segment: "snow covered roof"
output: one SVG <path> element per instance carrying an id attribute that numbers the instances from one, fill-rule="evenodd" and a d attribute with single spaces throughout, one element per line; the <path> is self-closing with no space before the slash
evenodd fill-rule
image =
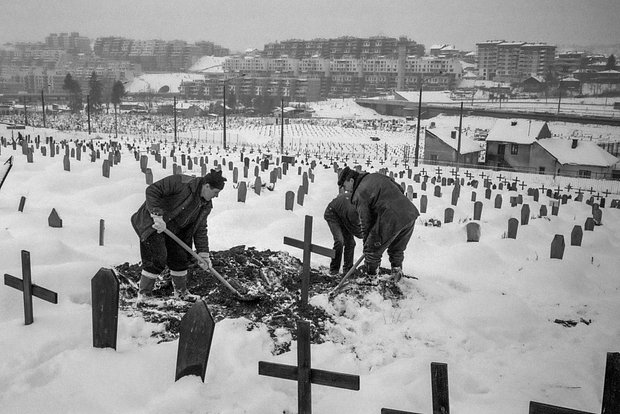
<path id="1" fill-rule="evenodd" d="M 455 150 L 458 150 L 458 130 L 453 127 L 445 126 L 438 126 L 434 128 L 427 128 L 426 131 L 445 143 Z M 485 147 L 484 142 L 474 140 L 468 136 L 464 130 L 462 130 L 461 137 L 461 147 L 460 154 L 466 154 L 473 153 L 482 151 Z M 452 131 L 455 131 L 455 138 L 452 138 Z"/>
<path id="2" fill-rule="evenodd" d="M 182 82 L 186 82 L 204 79 L 204 75 L 196 73 L 162 73 L 160 74 L 144 74 L 133 79 L 128 85 L 126 89 L 128 93 L 133 93 L 152 92 L 156 93 L 167 89 L 169 93 L 177 93 L 181 91 L 179 89 Z"/>
<path id="3" fill-rule="evenodd" d="M 225 61 L 226 57 L 207 56 L 203 56 L 197 61 L 189 68 L 189 72 L 214 73 L 223 73 L 223 65 Z"/>
<path id="4" fill-rule="evenodd" d="M 451 103 L 455 102 L 450 98 L 450 91 L 422 91 L 422 98 L 423 102 L 428 103 Z M 395 93 L 399 96 L 408 101 L 415 102 L 419 101 L 419 91 L 396 91 Z"/>
<path id="5" fill-rule="evenodd" d="M 537 143 L 557 160 L 560 164 L 596 166 L 599 167 L 610 167 L 617 163 L 618 159 L 593 142 L 579 140 L 576 147 L 572 149 L 573 140 L 561 138 L 550 138 L 537 141 Z"/>
<path id="6" fill-rule="evenodd" d="M 490 130 L 486 140 L 488 142 L 505 142 L 519 144 L 530 144 L 534 143 L 547 123 L 543 121 L 517 119 L 519 120 L 503 119 L 498 119 Z"/>

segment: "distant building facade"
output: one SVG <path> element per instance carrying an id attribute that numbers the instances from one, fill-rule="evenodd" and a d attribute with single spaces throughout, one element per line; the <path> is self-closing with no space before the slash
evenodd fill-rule
<path id="1" fill-rule="evenodd" d="M 479 79 L 513 83 L 518 83 L 531 76 L 545 76 L 548 71 L 554 67 L 556 46 L 543 43 L 509 42 L 499 40 L 477 43 L 478 65 Z"/>

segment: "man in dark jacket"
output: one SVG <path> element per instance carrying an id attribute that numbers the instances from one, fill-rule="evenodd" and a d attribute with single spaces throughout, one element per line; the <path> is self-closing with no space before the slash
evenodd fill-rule
<path id="1" fill-rule="evenodd" d="M 152 296 L 155 281 L 167 265 L 170 271 L 176 297 L 186 299 L 191 296 L 187 289 L 187 271 L 189 264 L 189 254 L 172 239 L 163 233 L 166 228 L 190 246 L 194 243 L 197 253 L 211 266 L 207 228 L 207 218 L 212 209 L 212 198 L 216 197 L 223 188 L 226 180 L 220 171 L 212 170 L 205 176 L 196 178 L 185 175 L 170 175 L 148 186 L 146 190 L 146 201 L 131 218 L 132 225 L 140 239 L 140 251 L 142 262 L 142 270 L 139 289 L 139 300 Z"/>
<path id="2" fill-rule="evenodd" d="M 382 255 L 387 250 L 391 265 L 393 281 L 398 281 L 402 276 L 402 264 L 404 257 L 404 252 L 413 232 L 415 221 L 419 215 L 418 210 L 404 194 L 403 190 L 391 177 L 378 173 L 360 173 L 345 166 L 339 177 L 338 185 L 351 193 L 351 202 L 355 205 L 359 215 L 364 242 L 364 249 L 366 272 L 370 275 L 375 275 L 380 264 Z"/>
<path id="3" fill-rule="evenodd" d="M 350 195 L 342 190 L 341 193 L 330 202 L 326 208 L 324 218 L 327 222 L 334 240 L 333 248 L 335 252 L 335 256 L 330 263 L 330 274 L 334 275 L 338 274 L 343 256 L 343 247 L 344 253 L 343 272 L 346 274 L 353 265 L 354 257 L 355 242 L 354 237 L 362 238 L 362 236 L 358 213 L 350 201 Z"/>

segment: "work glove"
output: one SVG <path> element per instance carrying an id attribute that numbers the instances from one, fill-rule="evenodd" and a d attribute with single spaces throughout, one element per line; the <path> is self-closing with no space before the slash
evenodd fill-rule
<path id="1" fill-rule="evenodd" d="M 152 220 L 153 218 L 154 223 L 152 226 L 158 233 L 162 233 L 166 228 L 166 224 L 163 218 L 163 217 L 164 216 L 151 214 Z"/>
<path id="2" fill-rule="evenodd" d="M 212 268 L 212 263 L 209 252 L 202 252 L 197 254 L 201 257 L 202 261 L 200 264 L 201 266 L 204 270 L 208 270 Z"/>

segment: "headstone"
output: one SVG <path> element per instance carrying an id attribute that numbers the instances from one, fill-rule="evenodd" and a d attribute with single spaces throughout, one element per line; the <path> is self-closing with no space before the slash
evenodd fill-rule
<path id="1" fill-rule="evenodd" d="M 490 200 L 491 199 L 492 191 L 490 188 L 487 188 L 485 191 L 485 198 Z"/>
<path id="2" fill-rule="evenodd" d="M 477 193 L 474 191 L 472 191 L 471 196 L 471 200 L 472 202 L 476 202 L 477 197 Z"/>
<path id="3" fill-rule="evenodd" d="M 519 222 L 516 218 L 510 218 L 508 222 L 508 228 L 507 237 L 511 239 L 516 239 Z"/>
<path id="4" fill-rule="evenodd" d="M 103 246 L 104 244 L 104 239 L 105 225 L 105 221 L 102 219 L 100 219 L 100 223 L 99 230 L 100 228 L 99 235 L 99 246 Z"/>
<path id="5" fill-rule="evenodd" d="M 145 172 L 145 176 L 146 184 L 149 185 L 153 184 L 153 174 L 151 168 L 146 168 Z"/>
<path id="6" fill-rule="evenodd" d="M 592 217 L 595 225 L 599 226 L 602 225 L 602 211 L 600 208 L 595 210 L 592 213 Z"/>
<path id="7" fill-rule="evenodd" d="M 546 205 L 541 205 L 540 208 L 540 214 L 539 212 L 540 217 L 546 217 L 548 212 L 547 213 L 547 209 Z"/>
<path id="8" fill-rule="evenodd" d="M 426 195 L 422 195 L 420 199 L 420 213 L 424 214 L 427 210 L 427 204 L 428 202 L 427 197 Z"/>
<path id="9" fill-rule="evenodd" d="M 441 186 L 437 185 L 434 188 L 434 196 L 437 197 L 441 197 Z"/>
<path id="10" fill-rule="evenodd" d="M 481 218 L 482 211 L 483 207 L 483 203 L 480 201 L 478 201 L 474 203 L 474 220 L 480 220 Z"/>
<path id="11" fill-rule="evenodd" d="M 102 166 L 102 175 L 107 178 L 111 177 L 110 176 L 110 165 L 108 160 L 104 160 Z"/>
<path id="12" fill-rule="evenodd" d="M 262 194 L 261 193 L 262 185 L 260 176 L 257 176 L 255 180 L 254 187 L 254 192 L 258 195 Z"/>
<path id="13" fill-rule="evenodd" d="M 530 213 L 530 209 L 529 204 L 523 204 L 521 211 L 521 225 L 525 225 L 529 224 Z"/>
<path id="14" fill-rule="evenodd" d="M 467 238 L 467 242 L 479 242 L 481 234 L 481 228 L 479 223 L 475 222 L 468 222 L 466 226 Z"/>
<path id="15" fill-rule="evenodd" d="M 594 229 L 594 224 L 595 226 L 594 220 L 592 217 L 588 217 L 586 220 L 584 227 L 584 230 L 587 231 L 593 231 Z"/>
<path id="16" fill-rule="evenodd" d="M 553 259 L 562 259 L 563 257 L 565 246 L 564 236 L 560 234 L 556 234 L 551 244 L 551 248 L 550 257 Z"/>
<path id="17" fill-rule="evenodd" d="M 114 273 L 111 269 L 101 268 L 91 280 L 92 312 L 93 336 L 93 347 L 98 348 L 104 348 L 109 347 L 116 350 L 119 301 L 119 283 Z"/>
<path id="18" fill-rule="evenodd" d="M 295 193 L 292 191 L 287 191 L 285 195 L 285 210 L 293 210 L 295 198 Z"/>
<path id="19" fill-rule="evenodd" d="M 454 209 L 450 208 L 446 208 L 444 214 L 444 223 L 446 223 L 447 224 L 452 222 L 454 217 Z"/>
<path id="20" fill-rule="evenodd" d="M 305 194 L 305 190 L 303 186 L 304 185 L 300 185 L 298 190 L 297 197 L 297 204 L 300 204 L 298 205 L 303 206 L 304 198 Z"/>
<path id="21" fill-rule="evenodd" d="M 501 194 L 497 194 L 495 198 L 494 207 L 497 209 L 501 209 L 502 203 L 502 198 Z"/>
<path id="22" fill-rule="evenodd" d="M 245 181 L 241 181 L 239 184 L 238 191 L 238 202 L 245 202 L 247 193 L 247 186 Z"/>
<path id="23" fill-rule="evenodd" d="M 180 332 L 176 367 L 175 382 L 184 376 L 191 375 L 200 376 L 204 383 L 204 380 L 214 332 L 215 323 L 204 300 L 198 300 L 183 317 L 180 324 Z"/>
<path id="24" fill-rule="evenodd" d="M 59 216 L 55 209 L 53 208 L 49 216 L 48 217 L 48 223 L 50 227 L 57 228 L 62 228 L 62 220 Z"/>
<path id="25" fill-rule="evenodd" d="M 559 212 L 559 205 L 560 205 L 559 201 L 555 200 L 551 202 L 551 214 L 554 216 L 558 216 Z"/>
<path id="26" fill-rule="evenodd" d="M 21 195 L 20 202 L 18 208 L 18 212 L 23 212 L 24 207 L 26 199 L 26 197 L 22 196 Z"/>
<path id="27" fill-rule="evenodd" d="M 571 232 L 571 246 L 581 246 L 583 235 L 583 230 L 581 226 L 576 224 Z"/>
<path id="28" fill-rule="evenodd" d="M 148 164 L 148 156 L 146 155 L 142 155 L 140 158 L 140 168 L 143 173 L 145 172 Z"/>
<path id="29" fill-rule="evenodd" d="M 451 205 L 456 206 L 458 203 L 458 199 L 460 195 L 460 191 L 458 186 L 455 186 L 453 189 L 451 197 Z"/>
<path id="30" fill-rule="evenodd" d="M 70 159 L 68 155 L 65 155 L 63 159 L 63 165 L 64 171 L 70 171 Z"/>

